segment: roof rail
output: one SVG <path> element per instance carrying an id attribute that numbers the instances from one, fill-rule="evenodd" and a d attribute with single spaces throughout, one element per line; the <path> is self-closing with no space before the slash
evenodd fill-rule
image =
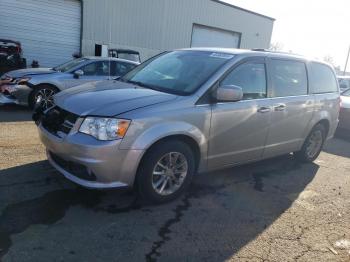
<path id="1" fill-rule="evenodd" d="M 304 57 L 303 55 L 292 53 L 291 52 L 277 51 L 267 49 L 257 48 L 253 48 L 255 49 L 251 49 L 251 51 L 264 52 L 278 54 L 282 54 L 296 56 Z"/>
<path id="2" fill-rule="evenodd" d="M 254 48 L 250 50 L 254 51 L 267 52 L 274 52 L 271 50 L 260 48 Z"/>

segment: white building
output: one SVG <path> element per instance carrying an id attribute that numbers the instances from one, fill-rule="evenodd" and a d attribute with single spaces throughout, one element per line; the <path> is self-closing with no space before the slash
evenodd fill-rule
<path id="1" fill-rule="evenodd" d="M 41 66 L 53 66 L 70 59 L 72 54 L 80 51 L 85 55 L 95 55 L 95 44 L 106 45 L 110 48 L 126 48 L 140 51 L 143 60 L 162 51 L 193 46 L 198 47 L 210 46 L 244 48 L 268 48 L 270 43 L 274 20 L 275 19 L 215 0 L 73 0 L 0 0 L 0 38 L 21 41 L 25 57 L 30 65 L 32 60 L 38 60 Z"/>

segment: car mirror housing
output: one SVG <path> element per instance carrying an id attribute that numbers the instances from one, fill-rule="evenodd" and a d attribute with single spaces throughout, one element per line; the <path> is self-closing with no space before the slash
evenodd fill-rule
<path id="1" fill-rule="evenodd" d="M 222 85 L 224 86 L 219 86 L 214 94 L 215 99 L 219 102 L 236 102 L 242 100 L 243 96 L 243 91 L 241 87 L 233 85 Z"/>
<path id="2" fill-rule="evenodd" d="M 76 70 L 74 73 L 74 77 L 77 78 L 79 78 L 84 75 L 84 74 L 83 70 Z"/>

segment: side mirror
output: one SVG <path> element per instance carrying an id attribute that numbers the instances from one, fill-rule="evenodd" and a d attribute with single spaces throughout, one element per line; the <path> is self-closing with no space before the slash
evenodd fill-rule
<path id="1" fill-rule="evenodd" d="M 80 79 L 79 78 L 84 75 L 84 71 L 80 69 L 81 70 L 76 70 L 74 73 L 74 78 Z"/>
<path id="2" fill-rule="evenodd" d="M 242 100 L 243 96 L 243 92 L 242 88 L 234 85 L 222 85 L 224 86 L 219 86 L 214 94 L 215 99 L 220 102 L 234 102 Z"/>

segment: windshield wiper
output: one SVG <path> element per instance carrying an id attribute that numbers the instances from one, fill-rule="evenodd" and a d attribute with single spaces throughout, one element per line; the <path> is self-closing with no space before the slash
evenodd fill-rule
<path id="1" fill-rule="evenodd" d="M 155 87 L 144 83 L 139 81 L 128 80 L 124 81 L 127 83 L 134 84 L 141 87 L 155 90 L 160 91 L 162 91 Z"/>

